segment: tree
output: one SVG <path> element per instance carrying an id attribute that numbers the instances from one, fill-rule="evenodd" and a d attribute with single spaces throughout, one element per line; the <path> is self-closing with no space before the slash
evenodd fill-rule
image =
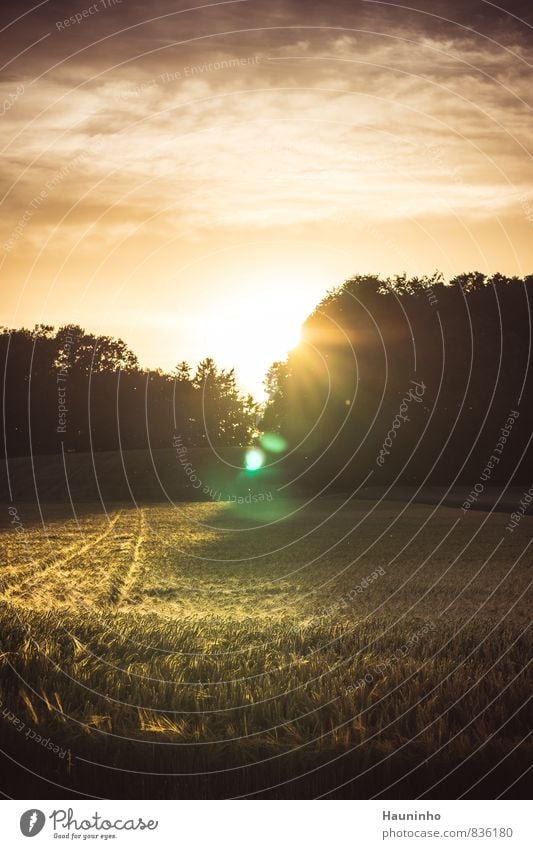
<path id="1" fill-rule="evenodd" d="M 197 425 L 196 438 L 200 444 L 214 442 L 223 445 L 241 445 L 249 441 L 255 425 L 255 417 L 258 407 L 251 397 L 242 395 L 238 390 L 234 370 L 218 370 L 213 358 L 206 358 L 199 363 L 193 379 L 193 385 L 197 391 L 195 420 Z"/>
<path id="2" fill-rule="evenodd" d="M 354 487 L 372 473 L 374 479 L 401 482 L 476 482 L 512 409 L 516 410 L 522 397 L 519 420 L 513 427 L 513 441 L 492 471 L 492 482 L 507 481 L 507 475 L 515 475 L 517 480 L 528 481 L 533 471 L 533 447 L 526 448 L 533 426 L 533 410 L 523 402 L 533 389 L 533 371 L 530 366 L 530 302 L 533 289 L 533 275 L 522 279 L 495 274 L 488 279 L 478 271 L 456 276 L 448 285 L 439 272 L 424 277 L 356 275 L 328 294 L 305 322 L 305 335 L 313 344 L 292 352 L 286 363 L 274 363 L 265 379 L 268 396 L 262 427 L 284 435 L 311 488 L 332 481 L 342 488 Z M 413 380 L 427 387 L 423 399 L 410 404 L 406 422 L 388 438 L 392 444 L 385 465 L 376 467 L 376 457 L 388 434 Z"/>
<path id="3" fill-rule="evenodd" d="M 209 440 L 220 445 L 248 444 L 254 432 L 256 404 L 238 391 L 234 371 L 218 370 L 213 360 L 202 360 L 193 378 L 189 364 L 180 362 L 171 376 L 160 370 L 145 370 L 140 367 L 137 358 L 123 340 L 87 333 L 82 327 L 71 325 L 55 329 L 47 325 L 38 325 L 32 330 L 0 329 L 0 363 L 5 384 L 3 446 L 8 455 L 51 453 L 66 450 L 89 451 L 141 448 L 169 448 L 177 432 L 191 445 L 206 445 L 205 413 Z"/>

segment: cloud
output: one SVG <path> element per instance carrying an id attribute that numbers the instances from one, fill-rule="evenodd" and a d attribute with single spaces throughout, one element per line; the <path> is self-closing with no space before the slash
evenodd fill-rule
<path id="1" fill-rule="evenodd" d="M 89 226 L 110 244 L 123 232 L 143 226 L 157 238 L 178 228 L 193 233 L 215 227 L 260 228 L 348 220 L 356 213 L 374 221 L 447 214 L 474 217 L 516 211 L 517 195 L 533 194 L 531 175 L 523 167 L 525 151 L 532 141 L 527 70 L 533 54 L 527 28 L 516 19 L 529 13 L 527 3 L 509 5 L 510 16 L 489 3 L 434 3 L 410 12 L 387 3 L 289 2 L 224 4 L 179 14 L 173 3 L 147 4 L 123 1 L 59 30 L 54 23 L 74 13 L 72 3 L 49 3 L 11 28 L 14 51 L 49 31 L 52 35 L 14 64 L 0 91 L 5 108 L 2 124 L 4 155 L 1 176 L 6 191 L 0 244 L 9 242 L 22 217 L 27 221 L 11 251 L 42 245 L 61 221 L 61 240 L 78 239 Z"/>

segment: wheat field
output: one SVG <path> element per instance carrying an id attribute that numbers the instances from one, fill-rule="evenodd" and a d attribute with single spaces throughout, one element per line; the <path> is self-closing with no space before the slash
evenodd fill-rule
<path id="1" fill-rule="evenodd" d="M 475 510 L 463 517 L 458 508 L 405 502 L 345 499 L 338 496 L 305 501 L 293 499 L 269 504 L 195 503 L 103 506 L 87 503 L 73 516 L 63 504 L 23 505 L 4 510 L 0 580 L 1 640 L 0 743 L 12 762 L 13 784 L 21 797 L 62 798 L 68 795 L 126 798 L 303 798 L 515 797 L 524 793 L 531 756 L 528 728 L 529 589 L 531 577 L 530 518 L 513 534 L 505 533 L 506 515 Z"/>

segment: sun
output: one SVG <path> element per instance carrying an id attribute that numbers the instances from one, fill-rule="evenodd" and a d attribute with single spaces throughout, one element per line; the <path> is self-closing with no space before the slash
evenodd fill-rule
<path id="1" fill-rule="evenodd" d="M 299 345 L 302 339 L 302 325 L 308 313 L 306 306 L 298 297 L 270 297 L 251 293 L 234 300 L 220 312 L 216 320 L 211 323 L 210 348 L 217 362 L 234 367 L 241 386 L 260 401 L 264 396 L 263 380 L 269 367 L 274 361 L 285 359 L 290 351 Z"/>

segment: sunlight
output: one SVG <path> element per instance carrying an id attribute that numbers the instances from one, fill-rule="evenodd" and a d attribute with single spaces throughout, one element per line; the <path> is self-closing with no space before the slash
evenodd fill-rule
<path id="1" fill-rule="evenodd" d="M 259 399 L 264 397 L 263 379 L 273 361 L 285 359 L 290 350 L 298 346 L 302 338 L 302 326 L 311 308 L 302 290 L 285 291 L 278 285 L 243 294 L 212 316 L 207 329 L 205 349 L 211 351 L 216 360 L 227 367 L 235 367 L 240 385 Z"/>

